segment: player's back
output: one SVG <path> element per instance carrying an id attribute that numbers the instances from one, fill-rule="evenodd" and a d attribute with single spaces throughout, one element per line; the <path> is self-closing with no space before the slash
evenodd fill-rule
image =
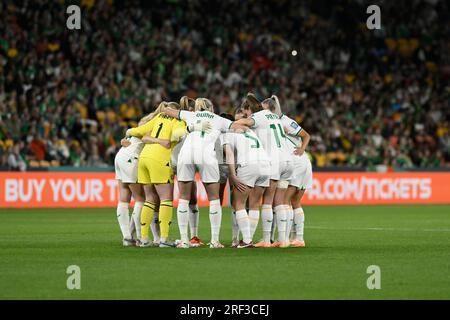
<path id="1" fill-rule="evenodd" d="M 188 134 L 182 148 L 182 153 L 189 149 L 193 152 L 200 152 L 206 155 L 214 154 L 215 144 L 221 133 L 225 131 L 231 125 L 231 121 L 209 111 L 196 111 L 196 112 L 180 111 L 180 118 L 186 121 L 187 125 L 208 122 L 211 124 L 211 131 L 207 133 L 203 131 L 195 131 Z"/>
<path id="2" fill-rule="evenodd" d="M 236 156 L 236 163 L 242 165 L 254 164 L 258 163 L 262 161 L 269 161 L 269 158 L 263 146 L 262 141 L 258 137 L 251 129 L 245 132 L 229 132 L 223 135 L 223 144 L 229 144 L 235 152 Z"/>
<path id="3" fill-rule="evenodd" d="M 151 137 L 171 141 L 173 131 L 176 128 L 184 126 L 184 123 L 181 121 L 160 112 L 152 121 L 152 127 L 149 133 Z M 149 158 L 161 161 L 162 162 L 169 162 L 171 157 L 171 153 L 174 146 L 173 142 L 170 150 L 160 144 L 156 143 L 154 144 L 146 144 L 141 154 L 141 158 Z"/>
<path id="4" fill-rule="evenodd" d="M 287 143 L 286 136 L 283 126 L 278 116 L 268 110 L 263 110 L 251 115 L 255 123 L 253 129 L 263 144 L 265 150 L 270 155 L 271 161 L 290 161 L 292 153 Z"/>

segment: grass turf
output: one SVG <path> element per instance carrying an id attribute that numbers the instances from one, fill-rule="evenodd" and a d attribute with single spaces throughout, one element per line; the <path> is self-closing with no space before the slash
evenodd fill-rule
<path id="1" fill-rule="evenodd" d="M 7 299 L 392 299 L 450 299 L 450 206 L 339 206 L 335 207 L 307 207 L 305 232 L 307 248 L 269 249 L 249 249 L 241 250 L 228 248 L 220 250 L 201 248 L 184 250 L 151 248 L 123 248 L 114 209 L 39 209 L 33 210 L 1 209 L 0 214 L 0 299 Z M 366 286 L 368 276 L 366 272 L 368 265 L 378 265 L 381 269 L 381 290 L 368 290 Z M 78 265 L 81 269 L 81 290 L 68 290 L 66 268 L 70 265 Z M 231 234 L 229 209 L 224 209 L 221 237 L 224 244 L 229 245 Z M 203 240 L 209 240 L 209 221 L 206 209 L 201 211 L 200 235 Z M 175 222 L 170 229 L 173 235 L 178 236 L 177 226 Z M 255 239 L 260 239 L 260 225 Z"/>

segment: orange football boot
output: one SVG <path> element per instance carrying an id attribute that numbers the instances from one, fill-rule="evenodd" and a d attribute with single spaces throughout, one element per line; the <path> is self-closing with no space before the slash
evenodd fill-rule
<path id="1" fill-rule="evenodd" d="M 258 242 L 258 243 L 254 245 L 254 247 L 259 248 L 270 248 L 273 246 L 269 243 L 267 243 L 263 241 L 262 241 Z"/>
<path id="2" fill-rule="evenodd" d="M 195 236 L 191 238 L 190 242 L 190 246 L 193 247 L 198 247 L 204 245 L 204 243 L 196 236 Z"/>
<path id="3" fill-rule="evenodd" d="M 305 241 L 293 240 L 290 242 L 290 246 L 293 247 L 305 247 Z"/>
<path id="4" fill-rule="evenodd" d="M 286 243 L 278 242 L 279 241 L 272 243 L 271 247 L 274 248 L 286 248 L 290 246 L 290 243 L 288 242 L 284 242 Z"/>

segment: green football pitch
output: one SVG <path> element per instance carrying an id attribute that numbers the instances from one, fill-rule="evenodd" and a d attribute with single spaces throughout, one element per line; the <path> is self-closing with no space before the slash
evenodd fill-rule
<path id="1" fill-rule="evenodd" d="M 267 249 L 223 249 L 195 248 L 189 249 L 123 248 L 114 209 L 52 209 L 20 210 L 0 209 L 0 299 L 423 299 L 450 299 L 450 206 L 357 206 L 305 207 L 306 218 L 305 235 L 307 248 Z M 68 275 L 65 270 L 72 264 L 80 267 L 81 290 L 69 290 L 66 286 Z M 381 275 L 381 290 L 367 289 L 367 268 L 372 265 L 379 266 Z M 222 242 L 229 247 L 231 238 L 230 212 L 225 208 L 221 233 Z M 209 221 L 207 211 L 202 209 L 200 235 L 205 242 L 209 239 Z M 170 228 L 174 238 L 178 238 L 176 220 Z M 260 239 L 260 225 L 255 239 Z"/>

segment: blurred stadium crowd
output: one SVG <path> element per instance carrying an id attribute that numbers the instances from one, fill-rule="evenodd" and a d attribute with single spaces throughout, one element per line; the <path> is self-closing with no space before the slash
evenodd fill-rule
<path id="1" fill-rule="evenodd" d="M 111 164 L 125 130 L 162 100 L 177 100 L 183 95 L 209 97 L 221 112 L 231 112 L 249 90 L 262 97 L 277 94 L 287 114 L 295 118 L 313 135 L 309 151 L 315 166 L 345 166 L 448 167 L 450 162 L 449 101 L 450 45 L 449 2 L 444 0 L 376 1 L 382 9 L 382 30 L 371 31 L 366 28 L 366 8 L 369 3 L 364 1 L 332 1 L 196 0 L 108 1 L 84 0 L 76 2 L 82 6 L 82 31 L 70 31 L 66 27 L 68 1 L 0 1 L 0 166 L 16 170 L 38 165 L 106 166 Z M 297 56 L 290 55 L 295 48 Z"/>

